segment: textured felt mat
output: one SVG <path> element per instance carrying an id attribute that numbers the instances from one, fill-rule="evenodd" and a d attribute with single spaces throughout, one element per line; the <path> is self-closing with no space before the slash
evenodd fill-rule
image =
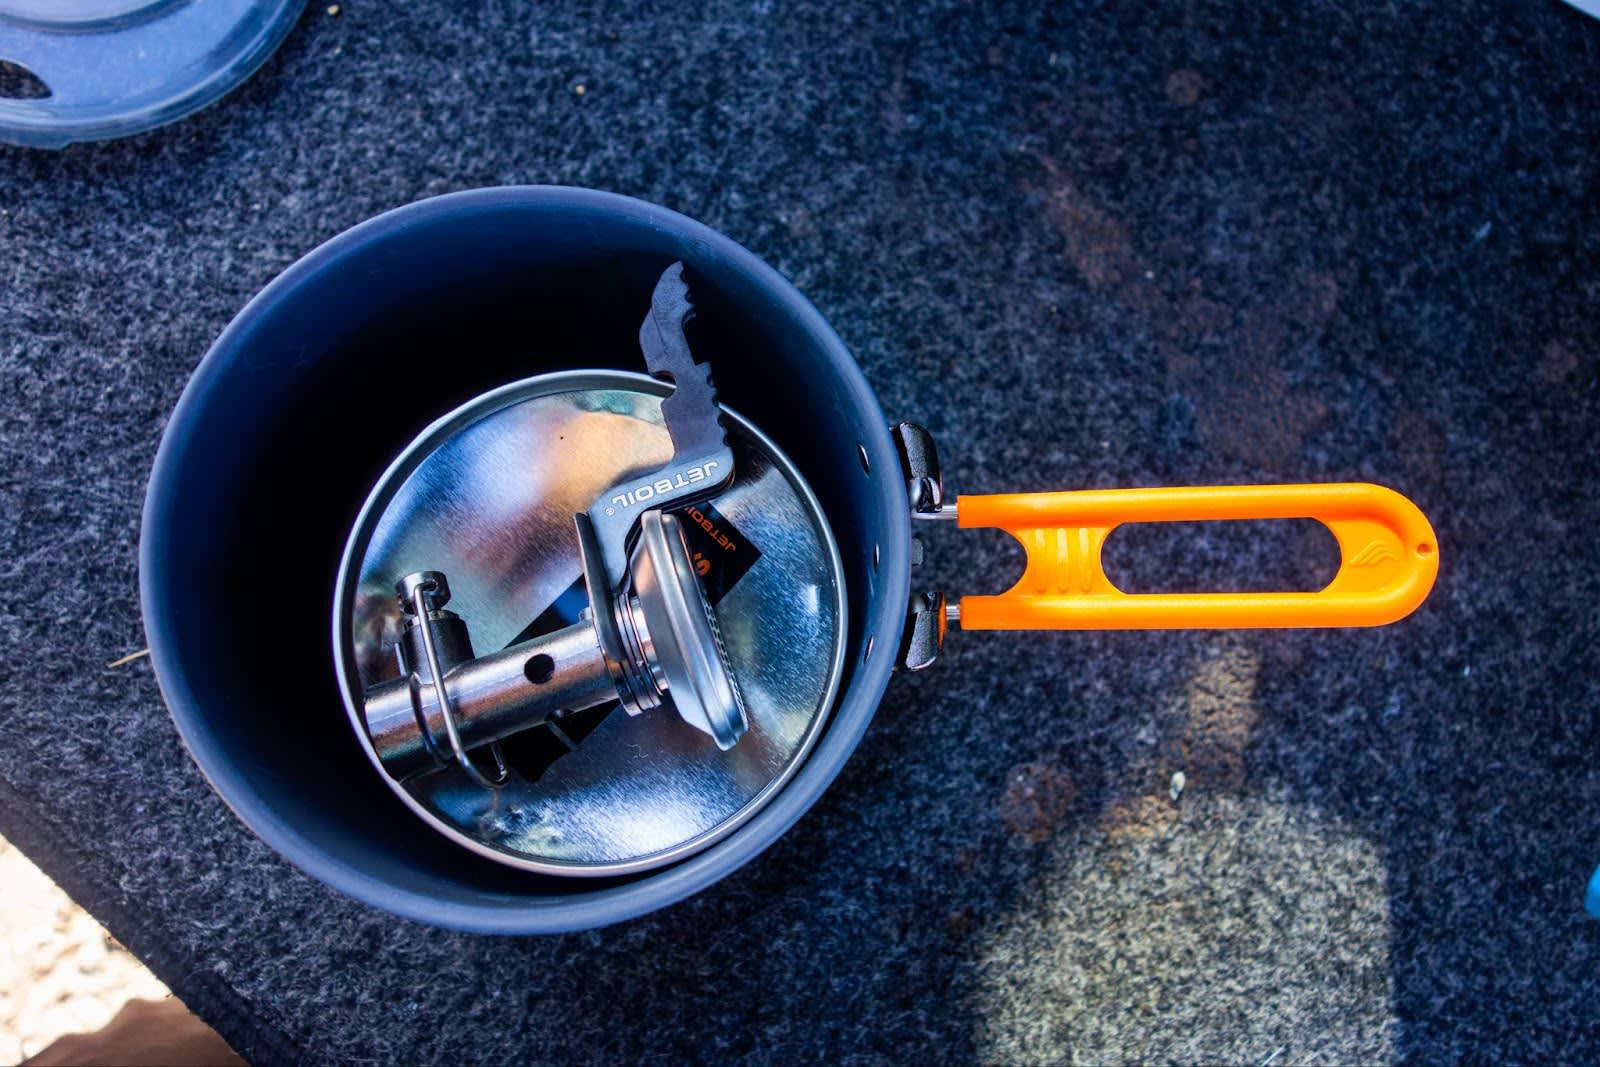
<path id="1" fill-rule="evenodd" d="M 1600 924 L 1581 915 L 1584 884 L 1600 854 L 1596 433 L 1600 424 L 1600 25 L 1556 2 L 897 4 L 742 0 L 692 5 L 341 0 L 312 5 L 279 54 L 239 92 L 187 122 L 129 140 L 50 153 L 0 148 L 0 724 L 0 832 L 23 847 L 245 1055 L 258 1062 L 680 1061 L 767 1062 L 1582 1062 L 1600 1054 Z M 1436 592 L 1411 620 L 1373 632 L 954 635 L 934 670 L 894 680 L 866 740 L 822 802 L 760 859 L 690 901 L 622 926 L 556 938 L 502 939 L 451 933 L 390 917 L 335 894 L 282 860 L 232 817 L 184 753 L 145 661 L 105 666 L 144 645 L 135 584 L 141 495 L 164 422 L 205 349 L 250 296 L 317 243 L 385 209 L 448 190 L 529 181 L 603 187 L 680 209 L 742 242 L 796 282 L 851 345 L 889 415 L 931 427 L 957 492 L 1258 481 L 1379 480 L 1416 498 L 1437 526 L 1444 564 Z M 1201 574 L 1298 574 L 1326 540 L 1261 535 L 1128 542 L 1126 564 L 1155 583 Z M 919 584 L 998 592 L 1020 565 L 1003 538 L 937 530 Z"/>

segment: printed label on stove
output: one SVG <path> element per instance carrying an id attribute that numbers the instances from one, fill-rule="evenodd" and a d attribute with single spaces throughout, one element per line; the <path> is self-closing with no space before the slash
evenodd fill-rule
<path id="1" fill-rule="evenodd" d="M 676 513 L 680 518 L 693 563 L 704 587 L 708 601 L 714 606 L 761 557 L 761 551 L 709 502 L 680 508 Z"/>

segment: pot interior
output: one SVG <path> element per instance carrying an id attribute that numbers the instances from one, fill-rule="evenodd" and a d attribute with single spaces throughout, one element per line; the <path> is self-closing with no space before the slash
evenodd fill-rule
<path id="1" fill-rule="evenodd" d="M 858 741 L 883 691 L 903 621 L 909 570 L 905 491 L 882 413 L 841 342 L 799 293 L 742 248 L 683 217 L 625 198 L 575 190 L 532 188 L 458 194 L 402 208 L 344 234 L 297 263 L 241 312 L 197 370 L 169 426 L 152 479 L 141 551 L 146 623 L 161 685 L 187 744 L 218 791 L 253 829 L 308 872 L 369 903 L 440 925 L 500 932 L 551 931 L 601 925 L 662 906 L 704 887 L 756 854 L 812 805 Z M 711 362 L 720 398 L 776 441 L 820 500 L 839 547 L 849 596 L 841 693 L 824 735 L 782 794 L 732 836 L 677 866 L 629 877 L 577 880 L 506 868 L 421 828 L 369 764 L 343 710 L 326 627 L 342 549 L 366 495 L 393 458 L 434 419 L 480 393 L 532 375 L 575 369 L 643 370 L 637 329 L 662 269 L 683 259 L 697 311 L 687 333 L 697 356 Z"/>

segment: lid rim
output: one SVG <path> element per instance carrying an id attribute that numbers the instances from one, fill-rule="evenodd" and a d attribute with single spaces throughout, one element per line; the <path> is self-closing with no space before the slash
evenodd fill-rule
<path id="1" fill-rule="evenodd" d="M 125 101 L 63 107 L 55 95 L 31 99 L 0 98 L 0 141 L 29 149 L 59 150 L 75 143 L 108 141 L 153 130 L 204 110 L 243 84 L 261 68 L 287 38 L 305 8 L 307 0 L 278 0 L 277 9 L 265 13 L 247 7 L 224 36 L 225 49 L 207 41 L 175 65 L 176 73 L 187 74 L 199 66 L 203 69 L 199 79 L 184 78 L 141 90 Z M 112 18 L 53 23 L 0 13 L 0 55 L 27 70 L 49 87 L 48 56 L 64 54 L 68 39 L 102 43 L 96 47 L 129 48 L 128 40 L 153 27 L 167 33 L 174 18 L 194 8 L 189 3 L 157 1 L 151 8 Z M 242 26 L 248 31 L 234 41 Z"/>
<path id="2" fill-rule="evenodd" d="M 334 667 L 349 724 L 374 771 L 405 806 L 437 832 L 471 852 L 511 868 L 548 876 L 586 881 L 644 876 L 682 864 L 724 843 L 779 798 L 809 760 L 831 724 L 842 687 L 847 647 L 848 592 L 841 555 L 823 508 L 794 463 L 759 427 L 735 410 L 721 406 L 731 428 L 737 427 L 783 476 L 814 523 L 825 562 L 834 579 L 834 613 L 838 627 L 822 691 L 802 739 L 787 756 L 782 769 L 722 820 L 682 841 L 623 859 L 578 861 L 499 848 L 458 826 L 409 785 L 395 780 L 386 769 L 366 729 L 363 685 L 350 624 L 363 565 L 375 531 L 409 478 L 445 443 L 462 433 L 528 401 L 573 392 L 596 390 L 629 390 L 660 398 L 670 393 L 670 387 L 642 372 L 595 369 L 551 372 L 508 383 L 469 400 L 433 421 L 406 446 L 377 480 L 353 525 L 342 554 L 332 605 L 331 630 Z"/>

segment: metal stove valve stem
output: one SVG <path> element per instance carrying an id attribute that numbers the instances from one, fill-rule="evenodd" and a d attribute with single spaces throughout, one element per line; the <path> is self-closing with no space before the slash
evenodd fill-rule
<path id="1" fill-rule="evenodd" d="M 433 610 L 411 619 L 396 648 L 403 676 L 367 689 L 364 711 L 370 738 L 386 770 L 400 782 L 456 763 L 479 784 L 494 789 L 509 776 L 493 742 L 537 724 L 562 711 L 585 709 L 617 698 L 590 625 L 585 621 L 482 657 L 473 656 L 465 622 L 452 612 Z M 488 744 L 496 764 L 493 777 L 480 772 L 467 753 Z M 398 585 L 403 590 L 431 579 L 444 583 L 439 572 L 422 572 L 404 577 Z M 445 684 L 438 686 L 425 649 L 432 640 Z"/>
<path id="2" fill-rule="evenodd" d="M 496 789 L 510 773 L 493 742 L 563 715 L 618 700 L 631 715 L 669 704 L 685 721 L 711 736 L 721 749 L 730 748 L 744 732 L 748 721 L 717 630 L 715 617 L 696 576 L 678 519 L 655 510 L 642 516 L 642 534 L 630 561 L 630 588 L 593 605 L 586 620 L 482 657 L 474 657 L 465 622 L 442 607 L 450 595 L 444 575 L 433 571 L 406 575 L 397 588 L 413 616 L 396 648 L 403 676 L 368 688 L 364 708 L 369 737 L 387 772 L 399 782 L 455 764 L 482 786 Z M 483 773 L 469 758 L 468 751 L 488 745 L 496 765 L 494 777 Z"/>

